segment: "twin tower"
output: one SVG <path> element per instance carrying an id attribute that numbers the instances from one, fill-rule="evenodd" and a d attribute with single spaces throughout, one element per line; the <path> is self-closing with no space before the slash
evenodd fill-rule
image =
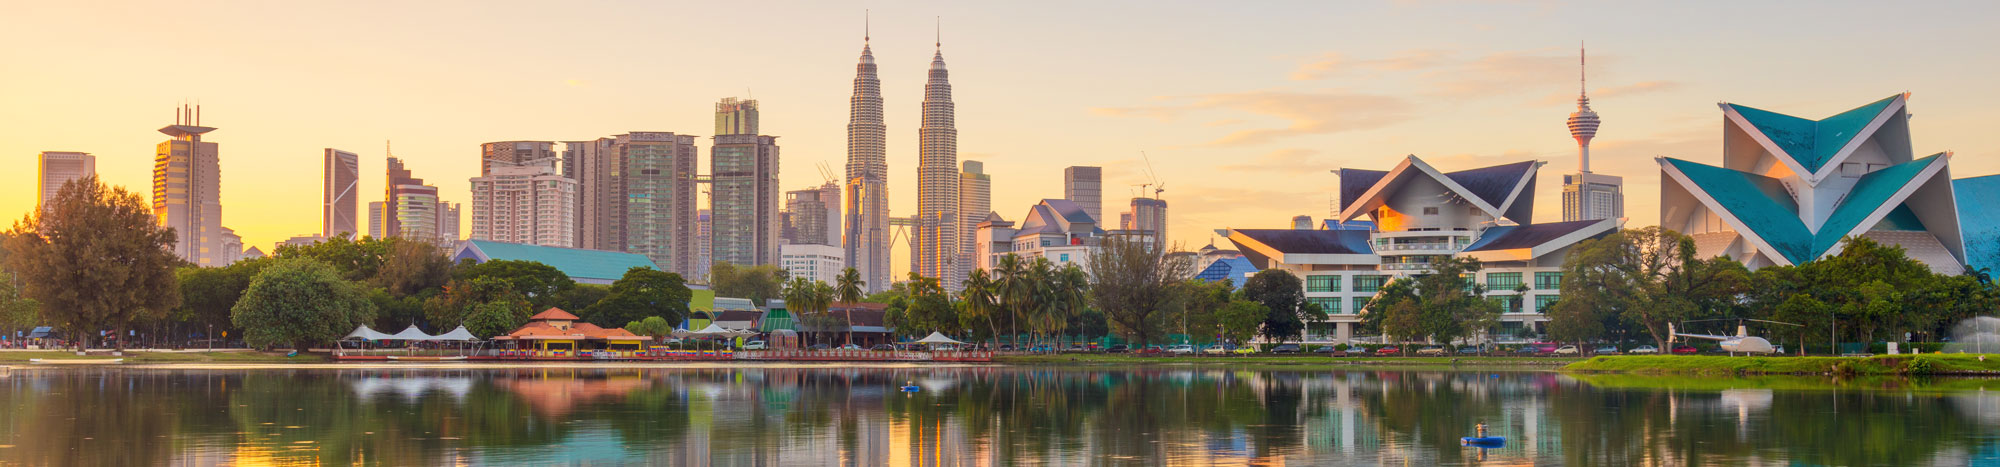
<path id="1" fill-rule="evenodd" d="M 940 39 L 928 73 L 919 132 L 918 199 L 917 213 L 909 218 L 912 270 L 919 275 L 938 279 L 945 288 L 952 289 L 963 280 L 971 266 L 969 259 L 972 227 L 986 212 L 962 212 L 954 109 L 948 72 L 942 56 Z M 869 292 L 886 290 L 895 278 L 891 276 L 890 251 L 893 233 L 888 205 L 888 169 L 885 158 L 886 136 L 879 80 L 868 36 L 864 34 L 864 45 L 856 70 L 848 127 L 843 244 L 846 263 L 859 272 Z"/>

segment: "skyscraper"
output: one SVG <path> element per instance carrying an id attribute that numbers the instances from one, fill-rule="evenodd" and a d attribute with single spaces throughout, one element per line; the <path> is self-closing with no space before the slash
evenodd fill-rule
<path id="1" fill-rule="evenodd" d="M 46 211 L 50 202 L 55 199 L 64 185 L 70 181 L 95 175 L 95 157 L 88 153 L 79 152 L 45 151 L 39 154 L 38 160 L 39 166 L 37 206 Z"/>
<path id="2" fill-rule="evenodd" d="M 1624 217 L 1623 210 L 1622 177 L 1610 175 L 1591 173 L 1589 161 L 1590 156 L 1589 145 L 1601 123 L 1600 116 L 1590 108 L 1583 72 L 1584 57 L 1580 48 L 1580 91 L 1577 111 L 1567 118 L 1567 127 L 1579 146 L 1579 173 L 1564 176 L 1563 203 L 1563 221 L 1593 220 Z"/>
<path id="3" fill-rule="evenodd" d="M 857 65 L 853 93 L 850 99 L 850 122 L 848 126 L 846 173 L 846 215 L 844 245 L 847 264 L 859 271 L 868 292 L 877 292 L 889 288 L 891 273 L 889 263 L 890 236 L 887 189 L 888 173 L 885 156 L 886 138 L 877 68 L 868 43 L 868 37 L 864 34 L 864 47 Z"/>
<path id="4" fill-rule="evenodd" d="M 387 226 L 385 218 L 385 202 L 368 202 L 369 226 L 368 236 L 378 239 L 385 238 L 385 230 Z"/>
<path id="5" fill-rule="evenodd" d="M 440 242 L 445 245 L 451 245 L 461 240 L 462 224 L 462 204 L 439 201 L 438 218 L 437 222 Z"/>
<path id="6" fill-rule="evenodd" d="M 786 192 L 786 210 L 790 216 L 792 237 L 787 240 L 792 244 L 840 245 L 841 219 L 840 186 L 836 183 L 831 181 L 820 187 Z"/>
<path id="7" fill-rule="evenodd" d="M 710 246 L 714 261 L 723 261 L 741 265 L 777 265 L 779 260 L 780 226 L 779 150 L 774 137 L 749 134 L 732 134 L 713 137 L 710 160 L 711 186 L 712 232 Z"/>
<path id="8" fill-rule="evenodd" d="M 1064 169 L 1064 198 L 1080 206 L 1096 221 L 1104 224 L 1106 220 L 1102 215 L 1102 172 L 1101 167 L 1084 166 L 1072 166 Z"/>
<path id="9" fill-rule="evenodd" d="M 387 156 L 386 161 L 385 197 L 380 219 L 383 226 L 381 233 L 386 236 L 432 241 L 438 238 L 438 189 L 413 176 L 411 171 L 405 168 L 401 160 L 393 156 Z"/>
<path id="10" fill-rule="evenodd" d="M 959 233 L 961 241 L 958 253 L 960 267 L 951 284 L 962 284 L 966 274 L 976 267 L 976 241 L 977 225 L 986 219 L 991 210 L 991 176 L 983 172 L 983 163 L 979 161 L 967 160 L 962 162 L 959 184 L 960 189 L 959 202 Z"/>
<path id="11" fill-rule="evenodd" d="M 691 271 L 687 276 L 689 280 L 706 283 L 713 264 L 713 256 L 711 251 L 712 225 L 712 209 L 699 209 L 696 214 L 694 252 L 695 260 L 691 266 Z"/>
<path id="12" fill-rule="evenodd" d="M 175 229 L 178 240 L 174 247 L 175 253 L 185 260 L 200 266 L 222 266 L 238 252 L 224 252 L 225 233 L 221 224 L 219 148 L 216 143 L 202 141 L 202 135 L 216 128 L 199 126 L 199 109 L 190 111 L 184 105 L 177 113 L 177 123 L 158 130 L 173 138 L 157 145 L 154 173 L 153 202 L 154 213 L 161 225 Z"/>
<path id="13" fill-rule="evenodd" d="M 358 168 L 358 154 L 326 147 L 323 151 L 323 197 L 321 238 L 332 238 L 345 234 L 360 234 L 356 209 L 358 205 L 358 181 L 360 176 Z"/>
<path id="14" fill-rule="evenodd" d="M 715 118 L 715 136 L 732 135 L 759 135 L 758 102 L 754 99 L 742 100 L 732 97 L 723 99 L 716 105 Z"/>
<path id="15" fill-rule="evenodd" d="M 922 104 L 922 120 L 919 130 L 918 211 L 915 217 L 917 230 L 912 239 L 917 256 L 914 260 L 917 273 L 923 276 L 940 279 L 946 288 L 955 290 L 957 283 L 952 281 L 961 265 L 958 250 L 965 241 L 959 236 L 961 219 L 958 212 L 959 180 L 954 109 L 946 64 L 942 58 L 940 41 L 932 62 L 925 87 L 925 98 Z"/>
<path id="16" fill-rule="evenodd" d="M 470 179 L 472 199 L 472 239 L 560 247 L 576 247 L 576 204 L 579 200 L 577 180 L 559 174 L 555 159 L 548 158 L 521 165 L 495 165 L 483 176 Z M 447 231 L 441 223 L 439 233 L 457 235 L 455 226 Z M 488 149 L 497 143 L 488 143 Z M 440 209 L 440 216 L 447 213 Z"/>
<path id="17" fill-rule="evenodd" d="M 575 241 L 578 248 L 611 251 L 623 251 L 622 223 L 624 202 L 621 179 L 616 176 L 621 165 L 615 138 L 603 138 L 595 140 L 566 142 L 562 158 L 562 174 L 578 182 Z"/>
<path id="18" fill-rule="evenodd" d="M 600 140 L 600 156 L 611 169 L 609 182 L 614 183 L 612 217 L 598 219 L 598 227 L 607 240 L 616 241 L 617 245 L 602 245 L 598 248 L 647 255 L 661 270 L 689 276 L 694 272 L 696 245 L 695 233 L 697 156 L 694 135 L 680 135 L 670 132 L 632 132 Z M 599 191 L 593 187 L 585 192 Z"/>
<path id="19" fill-rule="evenodd" d="M 1131 199 L 1129 210 L 1121 216 L 1121 229 L 1131 234 L 1141 235 L 1163 251 L 1170 246 L 1166 243 L 1167 203 L 1163 200 L 1155 198 L 1138 197 Z"/>
<path id="20" fill-rule="evenodd" d="M 546 165 L 554 168 L 560 156 L 555 150 L 553 142 L 539 141 L 505 141 L 501 142 L 483 143 L 481 149 L 481 176 L 487 175 L 497 166 Z"/>

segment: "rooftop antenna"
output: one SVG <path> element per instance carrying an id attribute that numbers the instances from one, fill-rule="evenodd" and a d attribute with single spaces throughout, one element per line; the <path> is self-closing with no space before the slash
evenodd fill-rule
<path id="1" fill-rule="evenodd" d="M 867 44 L 870 40 L 870 25 L 870 10 L 864 9 L 864 44 Z"/>
<path id="2" fill-rule="evenodd" d="M 941 52 L 941 16 L 939 16 L 934 18 L 935 22 L 935 47 Z"/>

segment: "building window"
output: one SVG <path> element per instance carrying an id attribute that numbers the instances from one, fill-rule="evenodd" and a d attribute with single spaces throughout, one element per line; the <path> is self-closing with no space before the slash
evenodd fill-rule
<path id="1" fill-rule="evenodd" d="M 1315 275 L 1307 277 L 1307 292 L 1341 292 L 1341 278 L 1337 275 Z"/>
<path id="2" fill-rule="evenodd" d="M 1507 272 L 1505 273 L 1488 273 L 1486 276 L 1487 289 L 1490 291 L 1511 291 L 1522 285 L 1522 275 L 1518 272 Z"/>
<path id="3" fill-rule="evenodd" d="M 1066 263 L 1070 261 L 1070 255 L 1066 253 L 1059 255 L 1059 260 Z"/>
<path id="4" fill-rule="evenodd" d="M 1439 207 L 1425 207 L 1421 210 L 1423 215 L 1435 215 L 1439 214 Z"/>
<path id="5" fill-rule="evenodd" d="M 1507 295 L 1505 296 L 1489 296 L 1487 299 L 1501 306 L 1503 313 L 1521 313 L 1525 311 L 1522 308 L 1523 303 L 1522 296 L 1518 295 Z"/>
<path id="6" fill-rule="evenodd" d="M 1340 305 L 1340 299 L 1333 297 L 1312 297 L 1307 299 L 1308 302 L 1320 307 L 1322 311 L 1328 314 L 1343 314 Z"/>
<path id="7" fill-rule="evenodd" d="M 1559 290 L 1561 286 L 1563 272 L 1535 272 L 1535 289 L 1540 290 Z"/>
<path id="8" fill-rule="evenodd" d="M 1351 305 L 1349 309 L 1353 313 L 1359 313 L 1369 305 L 1372 299 L 1368 297 L 1350 297 Z"/>
<path id="9" fill-rule="evenodd" d="M 1559 295 L 1548 294 L 1546 295 L 1535 295 L 1535 311 L 1544 314 L 1548 313 L 1558 300 Z"/>
<path id="10" fill-rule="evenodd" d="M 1354 288 L 1356 292 L 1377 292 L 1384 285 L 1387 276 L 1379 275 L 1357 275 Z"/>

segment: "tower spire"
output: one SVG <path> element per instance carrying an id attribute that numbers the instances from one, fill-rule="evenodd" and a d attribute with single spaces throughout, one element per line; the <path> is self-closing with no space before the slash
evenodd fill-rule
<path id="1" fill-rule="evenodd" d="M 1582 42 L 1580 42 L 1579 66 L 1580 96 L 1587 96 L 1587 50 Z"/>
<path id="2" fill-rule="evenodd" d="M 867 44 L 870 40 L 871 37 L 870 10 L 864 9 L 864 44 Z"/>
<path id="3" fill-rule="evenodd" d="M 1587 93 L 1587 85 L 1585 68 L 1587 64 L 1585 53 L 1586 49 L 1580 41 L 1579 56 L 1579 77 L 1580 89 L 1577 112 L 1571 114 L 1567 121 L 1567 125 L 1573 137 L 1579 143 L 1579 169 L 1581 173 L 1590 173 L 1589 162 L 1589 143 L 1594 136 L 1601 122 L 1600 117 L 1590 108 Z"/>
<path id="4" fill-rule="evenodd" d="M 934 45 L 939 52 L 941 52 L 941 16 L 934 18 L 935 22 L 935 41 Z"/>

